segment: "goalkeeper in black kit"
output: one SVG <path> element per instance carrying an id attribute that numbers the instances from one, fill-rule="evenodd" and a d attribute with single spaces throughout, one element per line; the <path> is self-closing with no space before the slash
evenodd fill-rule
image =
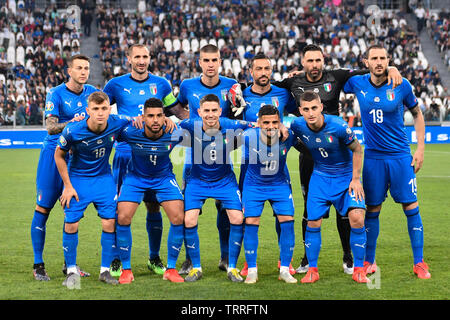
<path id="1" fill-rule="evenodd" d="M 300 104 L 300 96 L 306 91 L 314 91 L 319 95 L 324 107 L 323 113 L 339 116 L 339 101 L 341 91 L 348 79 L 353 76 L 368 73 L 368 70 L 363 70 L 355 71 L 348 69 L 344 69 L 324 70 L 324 58 L 322 49 L 317 45 L 311 44 L 304 47 L 302 51 L 303 54 L 302 59 L 303 72 L 302 72 L 278 82 L 272 82 L 276 86 L 288 89 L 292 93 L 296 100 L 298 107 Z M 304 201 L 304 209 L 302 227 L 303 242 L 304 242 L 308 216 L 306 206 L 309 182 L 313 169 L 313 160 L 308 150 L 304 148 L 300 149 L 299 161 L 300 181 L 302 189 Z M 336 215 L 337 226 L 343 250 L 343 268 L 345 273 L 349 274 L 353 274 L 353 260 L 350 245 L 350 224 L 347 216 Z M 389 67 L 388 81 L 393 81 L 394 88 L 402 82 L 402 78 L 396 67 Z M 299 267 L 296 269 L 297 273 L 306 273 L 308 270 L 308 260 L 305 253 Z M 235 114 L 242 112 L 237 104 L 232 109 Z"/>

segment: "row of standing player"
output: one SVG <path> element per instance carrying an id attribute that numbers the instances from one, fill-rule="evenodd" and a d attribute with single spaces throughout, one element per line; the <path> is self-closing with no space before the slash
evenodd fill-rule
<path id="1" fill-rule="evenodd" d="M 305 69 L 305 74 L 288 79 L 278 85 L 285 86 L 298 98 L 300 91 L 313 86 L 315 90 L 319 91 L 327 111 L 333 112 L 333 108 L 328 105 L 327 95 L 332 97 L 332 93 L 339 92 L 343 84 L 347 79 L 356 74 L 343 70 L 337 70 L 333 72 L 326 72 L 322 70 L 323 62 L 323 57 L 321 53 L 320 48 L 312 46 L 304 51 L 304 58 L 302 62 Z M 128 56 L 132 67 L 131 77 L 128 75 L 116 79 L 116 84 L 122 83 L 122 86 L 117 89 L 117 97 L 112 97 L 111 101 L 116 102 L 119 108 L 121 101 L 123 106 L 131 104 L 126 102 L 126 97 L 131 96 L 131 88 L 141 85 L 143 89 L 133 90 L 135 96 L 131 98 L 131 101 L 136 102 L 139 96 L 148 97 L 148 93 L 144 90 L 149 88 L 152 95 L 160 94 L 166 105 L 175 104 L 176 100 L 171 93 L 170 85 L 166 84 L 158 85 L 154 83 L 154 76 L 148 74 L 147 70 L 148 64 L 146 62 L 148 55 L 145 48 L 134 47 L 130 49 Z M 48 198 L 48 193 L 43 191 L 47 189 L 39 187 L 48 175 L 42 175 L 38 174 L 38 188 L 37 205 L 32 227 L 32 232 L 33 246 L 35 253 L 35 277 L 42 280 L 49 279 L 43 266 L 42 254 L 45 236 L 45 222 L 50 211 L 60 194 L 53 194 L 53 200 L 43 201 L 43 195 Z M 230 86 L 223 77 L 219 77 L 217 72 L 220 65 L 220 55 L 216 52 L 204 52 L 199 61 L 204 73 L 201 78 L 192 79 L 185 82 L 186 88 L 189 81 L 193 86 L 189 95 L 186 94 L 185 103 L 191 106 L 191 103 L 197 99 L 197 104 L 201 93 L 197 91 L 201 89 L 212 91 L 220 85 Z M 72 61 L 69 61 L 69 72 L 72 73 L 69 81 L 66 85 L 69 93 L 75 96 L 69 98 L 76 98 L 84 95 L 84 100 L 89 93 L 89 89 L 94 90 L 82 84 L 87 81 L 88 70 L 81 68 L 77 69 L 71 68 Z M 266 97 L 268 92 L 272 92 L 276 87 L 270 85 L 269 81 L 270 77 L 270 72 L 265 68 L 253 66 L 255 83 L 246 92 L 250 94 L 255 94 L 261 98 Z M 79 120 L 71 113 L 66 118 L 63 110 L 54 113 L 54 102 L 50 99 L 46 104 L 46 112 L 49 116 L 48 126 L 50 135 L 60 133 L 66 122 Z M 186 112 L 179 103 L 170 109 L 181 118 L 187 117 Z M 71 99 L 64 99 L 64 103 L 59 102 L 63 108 L 66 104 L 70 107 Z M 344 249 L 345 251 L 345 232 L 340 232 Z M 137 113 L 142 112 L 142 105 L 141 103 L 133 113 Z M 271 103 L 282 107 L 276 97 L 271 102 Z M 180 96 L 177 98 L 182 102 L 183 85 L 180 89 Z M 258 84 L 258 79 L 257 70 L 263 74 L 259 79 L 262 86 Z M 227 88 L 220 90 L 219 96 L 223 97 Z M 226 259 L 225 250 L 222 250 L 222 263 Z M 147 219 L 149 226 L 154 221 L 159 219 Z M 223 111 L 224 116 L 229 109 L 226 105 Z M 58 189 L 52 184 L 48 189 Z M 44 146 L 52 143 L 47 143 L 52 137 L 48 138 Z M 304 81 L 301 86 L 295 83 Z M 302 181 L 303 188 L 308 185 Z M 227 216 L 218 214 L 218 217 Z M 161 222 L 156 221 L 156 226 Z M 231 84 L 236 83 L 232 79 Z M 109 88 L 112 88 L 113 80 Z M 258 93 L 258 89 L 264 91 Z M 76 96 L 76 92 L 82 92 Z M 43 161 L 40 160 L 40 168 Z M 226 239 L 226 235 L 220 239 Z M 227 246 L 221 245 L 221 249 Z M 191 114 L 194 109 L 190 108 Z M 149 84 L 151 78 L 153 83 Z M 158 227 L 153 230 L 162 229 Z M 169 91 L 165 91 L 167 86 Z M 119 112 L 124 112 L 120 108 Z M 323 80 L 327 82 L 322 84 Z M 149 212 L 157 210 L 149 210 Z"/>

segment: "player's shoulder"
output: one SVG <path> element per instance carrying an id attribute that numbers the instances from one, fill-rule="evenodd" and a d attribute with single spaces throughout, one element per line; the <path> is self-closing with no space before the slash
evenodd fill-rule
<path id="1" fill-rule="evenodd" d="M 169 83 L 169 81 L 164 77 L 157 75 L 153 74 L 149 74 L 149 76 L 146 82 L 151 83 L 155 83 L 153 82 L 160 83 Z"/>
<path id="2" fill-rule="evenodd" d="M 324 116 L 325 122 L 334 125 L 339 126 L 343 126 L 348 125 L 346 121 L 341 117 L 336 115 L 324 114 Z"/>
<path id="3" fill-rule="evenodd" d="M 225 84 L 229 85 L 227 84 L 233 85 L 239 82 L 236 79 L 220 75 L 219 74 L 219 78 L 221 82 L 221 83 Z"/>
<path id="4" fill-rule="evenodd" d="M 99 89 L 94 86 L 90 84 L 84 84 L 84 88 L 85 92 L 90 94 L 91 93 L 95 92 L 100 91 Z"/>
<path id="5" fill-rule="evenodd" d="M 116 85 L 117 84 L 122 83 L 131 79 L 131 74 L 129 73 L 121 75 L 111 78 L 106 84 L 106 86 Z"/>
<path id="6" fill-rule="evenodd" d="M 291 122 L 290 126 L 291 130 L 295 130 L 302 127 L 306 125 L 306 122 L 304 118 L 302 117 L 297 117 Z"/>

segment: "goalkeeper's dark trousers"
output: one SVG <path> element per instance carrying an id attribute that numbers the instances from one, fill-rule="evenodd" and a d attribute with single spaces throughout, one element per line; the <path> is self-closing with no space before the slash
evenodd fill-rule
<path id="1" fill-rule="evenodd" d="M 299 154 L 299 162 L 300 182 L 302 190 L 304 201 L 304 210 L 302 223 L 302 227 L 303 245 L 305 241 L 305 236 L 306 228 L 308 220 L 307 209 L 307 198 L 310 179 L 314 168 L 314 163 L 310 153 L 308 152 L 304 152 Z M 337 227 L 341 242 L 343 250 L 345 256 L 351 256 L 350 237 L 350 233 L 351 229 L 349 221 L 348 216 L 342 216 L 336 211 L 336 221 Z M 323 217 L 325 218 L 329 218 L 329 212 Z M 306 250 L 304 256 L 306 260 Z"/>

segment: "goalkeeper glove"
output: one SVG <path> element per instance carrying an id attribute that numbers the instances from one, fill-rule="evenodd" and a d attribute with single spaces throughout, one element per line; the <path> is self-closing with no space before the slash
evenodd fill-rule
<path id="1" fill-rule="evenodd" d="M 235 83 L 230 89 L 227 94 L 227 97 L 231 104 L 232 104 L 232 108 L 231 109 L 234 114 L 235 118 L 236 117 L 242 113 L 246 105 L 246 103 L 243 97 L 241 87 L 239 83 Z"/>

